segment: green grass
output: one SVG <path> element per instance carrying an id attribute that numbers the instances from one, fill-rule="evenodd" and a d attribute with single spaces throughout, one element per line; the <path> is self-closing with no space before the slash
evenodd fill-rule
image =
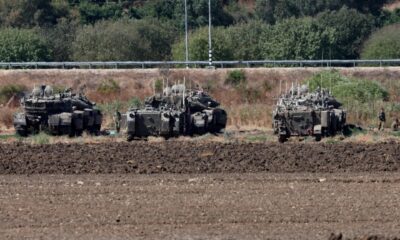
<path id="1" fill-rule="evenodd" d="M 272 136 L 265 134 L 259 134 L 257 135 L 248 136 L 244 139 L 247 141 L 254 142 L 265 142 L 270 141 Z"/>
<path id="2" fill-rule="evenodd" d="M 396 137 L 400 137 L 400 131 L 396 131 L 398 132 L 391 132 L 390 135 Z"/>
<path id="3" fill-rule="evenodd" d="M 20 137 L 15 134 L 7 134 L 5 135 L 0 135 L 0 141 L 6 141 L 10 139 L 16 138 Z"/>
<path id="4" fill-rule="evenodd" d="M 50 142 L 50 136 L 47 134 L 43 132 L 39 132 L 41 133 L 34 135 L 30 137 L 29 138 L 33 144 L 40 145 L 49 144 Z"/>
<path id="5" fill-rule="evenodd" d="M 327 144 L 335 144 L 340 143 L 340 140 L 336 139 L 338 138 L 329 137 L 326 141 Z"/>

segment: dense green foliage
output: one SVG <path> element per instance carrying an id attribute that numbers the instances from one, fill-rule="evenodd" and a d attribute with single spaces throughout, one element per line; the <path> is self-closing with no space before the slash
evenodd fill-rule
<path id="1" fill-rule="evenodd" d="M 59 61 L 82 60 L 157 60 L 184 59 L 184 0 L 4 0 L 0 0 L 0 25 L 1 37 L 0 61 L 33 61 L 42 60 Z M 393 11 L 383 10 L 382 6 L 392 0 L 256 0 L 254 6 L 246 1 L 232 0 L 212 0 L 213 50 L 215 60 L 244 59 L 308 59 L 333 58 L 342 59 L 359 57 L 362 45 L 372 31 L 386 25 L 400 22 L 400 10 Z M 204 60 L 208 58 L 208 43 L 206 26 L 208 22 L 208 0 L 188 0 L 188 20 L 190 32 L 190 60 Z M 24 49 L 25 56 L 16 56 L 16 49 Z M 23 47 L 14 47 L 21 43 L 21 38 L 27 38 Z M 13 39 L 17 41 L 13 46 L 7 46 Z"/>
<path id="2" fill-rule="evenodd" d="M 301 0 L 303 1 L 295 0 L 256 0 L 256 13 L 258 17 L 269 23 L 273 23 L 287 18 L 294 17 L 314 16 L 321 12 L 328 11 L 333 11 L 341 9 L 344 6 L 354 9 L 362 13 L 379 15 L 383 5 L 390 1 L 384 0 L 315 0 Z"/>
<path id="3" fill-rule="evenodd" d="M 329 28 L 325 28 L 319 25 L 312 18 L 303 18 L 301 19 L 291 19 L 285 20 L 275 25 L 271 31 L 264 35 L 263 48 L 264 58 L 271 59 L 319 59 L 323 54 L 325 48 L 332 46 L 333 40 L 334 29 Z"/>
<path id="4" fill-rule="evenodd" d="M 314 90 L 322 86 L 322 88 L 330 89 L 335 97 L 336 97 L 341 101 L 345 102 L 354 101 L 352 102 L 366 103 L 376 101 L 386 101 L 389 97 L 389 93 L 379 82 L 375 81 L 368 81 L 360 79 L 351 78 L 343 77 L 339 72 L 335 71 L 324 71 L 316 74 L 306 82 L 310 90 Z"/>
<path id="5" fill-rule="evenodd" d="M 231 60 L 234 58 L 233 54 L 233 50 L 231 45 L 231 41 L 228 34 L 224 28 L 220 27 L 215 27 L 212 32 L 213 60 Z M 203 60 L 208 60 L 208 28 L 200 28 L 191 35 L 189 42 L 189 55 L 190 59 Z M 177 60 L 184 60 L 185 56 L 185 45 L 183 40 L 173 46 L 173 58 Z"/>
<path id="6" fill-rule="evenodd" d="M 159 60 L 168 59 L 171 51 L 170 47 L 174 39 L 174 29 L 171 29 L 168 24 L 165 24 L 158 21 L 126 20 L 120 20 L 118 21 L 100 21 L 93 25 L 87 25 L 77 31 L 76 38 L 72 45 L 74 60 L 85 61 L 96 60 L 101 61 L 120 60 L 124 61 L 133 60 Z"/>
<path id="7" fill-rule="evenodd" d="M 364 48 L 361 55 L 363 59 L 396 59 L 400 58 L 400 24 L 395 24 L 393 25 L 389 25 L 373 33 L 370 38 L 366 42 Z"/>
<path id="8" fill-rule="evenodd" d="M 247 79 L 244 71 L 242 70 L 234 70 L 229 72 L 228 72 L 227 76 L 225 80 L 225 84 L 227 84 L 236 87 L 242 85 L 246 83 L 246 79 Z"/>
<path id="9" fill-rule="evenodd" d="M 8 28 L 0 30 L 0 60 L 8 62 L 29 61 L 36 61 L 45 60 L 49 59 L 49 52 L 47 47 L 44 41 L 40 38 L 38 34 L 31 30 L 17 29 Z"/>

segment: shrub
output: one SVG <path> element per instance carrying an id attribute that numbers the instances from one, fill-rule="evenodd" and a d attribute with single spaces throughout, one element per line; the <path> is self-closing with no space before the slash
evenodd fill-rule
<path id="1" fill-rule="evenodd" d="M 240 85 L 242 85 L 246 83 L 246 76 L 244 70 L 240 69 L 242 70 L 237 70 L 229 71 L 226 78 L 225 83 L 226 84 L 236 87 Z"/>
<path id="2" fill-rule="evenodd" d="M 33 144 L 40 145 L 49 144 L 50 142 L 50 136 L 44 132 L 39 132 L 41 133 L 32 136 L 31 139 Z"/>
<path id="3" fill-rule="evenodd" d="M 330 89 L 335 97 L 342 101 L 356 101 L 360 103 L 365 103 L 373 101 L 387 101 L 389 97 L 389 93 L 379 82 L 375 81 L 365 80 L 352 78 L 348 78 L 343 76 L 337 71 L 324 71 L 319 73 L 314 74 L 307 82 L 308 87 L 312 91 L 319 87 Z"/>
<path id="4" fill-rule="evenodd" d="M 327 70 L 329 71 L 322 71 L 314 74 L 311 78 L 307 80 L 307 84 L 310 90 L 313 91 L 319 87 L 320 88 L 324 88 L 329 89 L 342 83 L 348 81 L 348 79 L 342 76 L 338 71 L 334 70 L 331 71 Z"/>
<path id="5" fill-rule="evenodd" d="M 0 30 L 0 61 L 7 62 L 20 62 L 41 61 L 45 61 L 50 60 L 50 54 L 48 48 L 45 43 L 33 30 L 19 29 L 14 29 L 9 28 Z"/>
<path id="6" fill-rule="evenodd" d="M 116 101 L 109 102 L 104 104 L 99 104 L 98 107 L 101 111 L 107 115 L 112 116 L 115 112 L 116 111 L 121 111 L 124 105 L 121 101 L 116 100 Z"/>
<path id="7" fill-rule="evenodd" d="M 139 98 L 135 97 L 133 98 L 132 99 L 128 101 L 128 107 L 131 108 L 140 108 L 142 106 L 142 102 Z"/>
<path id="8" fill-rule="evenodd" d="M 73 51 L 73 60 L 82 61 L 125 61 L 168 60 L 171 54 L 171 46 L 175 36 L 175 29 L 166 23 L 153 20 L 128 20 L 124 19 L 117 21 L 100 21 L 93 25 L 87 25 L 77 30 L 76 38 L 72 45 Z"/>
<path id="9" fill-rule="evenodd" d="M 100 93 L 109 95 L 110 94 L 114 94 L 120 92 L 120 90 L 121 90 L 119 85 L 115 80 L 111 79 L 106 79 L 108 80 L 102 81 L 102 83 L 98 86 L 97 91 Z"/>
<path id="10" fill-rule="evenodd" d="M 158 80 L 155 80 L 154 84 L 155 92 L 161 93 L 163 90 L 163 81 L 160 79 L 156 79 Z"/>
<path id="11" fill-rule="evenodd" d="M 362 51 L 361 56 L 364 59 L 393 59 L 400 58 L 400 24 L 393 24 L 395 25 L 390 25 L 383 28 L 373 33 L 366 42 Z"/>
<path id="12" fill-rule="evenodd" d="M 351 80 L 342 84 L 332 87 L 332 91 L 335 96 L 340 99 L 357 101 L 361 103 L 365 103 L 377 101 L 387 101 L 389 96 L 387 90 L 382 87 L 381 84 L 375 81 L 350 79 Z"/>
<path id="13" fill-rule="evenodd" d="M 26 89 L 26 87 L 22 85 L 10 84 L 8 85 L 6 85 L 0 88 L 0 104 L 5 104 L 12 96 L 17 95 L 25 91 Z"/>
<path id="14" fill-rule="evenodd" d="M 63 93 L 67 88 L 66 86 L 60 85 L 53 85 L 52 87 L 53 89 L 53 93 L 57 94 L 59 93 Z"/>

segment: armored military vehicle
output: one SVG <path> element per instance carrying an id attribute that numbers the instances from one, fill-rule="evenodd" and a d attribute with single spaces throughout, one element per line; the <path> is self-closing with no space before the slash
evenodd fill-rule
<path id="1" fill-rule="evenodd" d="M 334 136 L 334 135 L 343 131 L 346 123 L 346 111 L 340 107 L 343 105 L 335 99 L 327 89 L 318 89 L 313 92 L 309 92 L 306 86 L 296 87 L 292 87 L 290 92 L 279 97 L 275 110 L 273 112 L 273 125 L 274 133 L 277 134 L 280 142 L 285 142 L 290 136 L 314 136 L 316 141 L 320 141 L 322 137 Z"/>
<path id="2" fill-rule="evenodd" d="M 102 114 L 99 110 L 95 108 L 95 103 L 90 102 L 82 93 L 76 94 L 69 89 L 61 93 L 54 94 L 52 87 L 44 85 L 33 89 L 32 93 L 26 96 L 21 99 L 21 105 L 24 111 L 14 114 L 14 124 L 17 134 L 22 136 L 26 136 L 32 133 L 37 133 L 41 131 L 45 131 L 54 135 L 58 135 L 67 134 L 71 136 L 80 135 L 85 130 L 91 134 L 97 134 L 100 132 L 102 120 Z"/>
<path id="3" fill-rule="evenodd" d="M 217 133 L 225 128 L 227 121 L 227 115 L 225 111 L 218 106 L 221 105 L 205 92 L 201 90 L 189 90 L 182 84 L 178 84 L 165 88 L 162 94 L 157 94 L 146 99 L 144 107 L 140 108 L 131 108 L 126 115 L 126 126 L 129 141 L 135 139 L 146 138 L 150 136 L 161 136 L 167 138 L 182 135 L 189 135 L 211 133 Z"/>

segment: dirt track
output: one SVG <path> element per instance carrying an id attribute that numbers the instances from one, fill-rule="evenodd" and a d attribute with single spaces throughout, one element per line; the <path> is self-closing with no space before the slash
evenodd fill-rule
<path id="1" fill-rule="evenodd" d="M 181 141 L 167 141 L 159 143 L 136 142 L 132 143 L 74 144 L 60 144 L 33 146 L 18 143 L 12 144 L 0 144 L 0 174 L 35 174 L 39 173 L 62 174 L 107 173 L 228 173 L 261 172 L 289 173 L 294 172 L 349 172 L 400 171 L 400 151 L 399 144 L 389 143 L 363 145 L 359 144 L 280 144 L 222 143 Z"/>
<path id="2" fill-rule="evenodd" d="M 161 239 L 328 239 L 331 234 L 343 233 L 346 238 L 367 239 L 358 237 L 377 235 L 400 237 L 400 165 L 399 144 L 389 143 L 361 145 L 353 144 L 281 144 L 219 143 L 188 141 L 167 141 L 163 142 L 104 143 L 98 144 L 57 144 L 32 146 L 18 143 L 0 145 L 0 239 Z M 332 240 L 342 240 L 337 235 Z"/>

